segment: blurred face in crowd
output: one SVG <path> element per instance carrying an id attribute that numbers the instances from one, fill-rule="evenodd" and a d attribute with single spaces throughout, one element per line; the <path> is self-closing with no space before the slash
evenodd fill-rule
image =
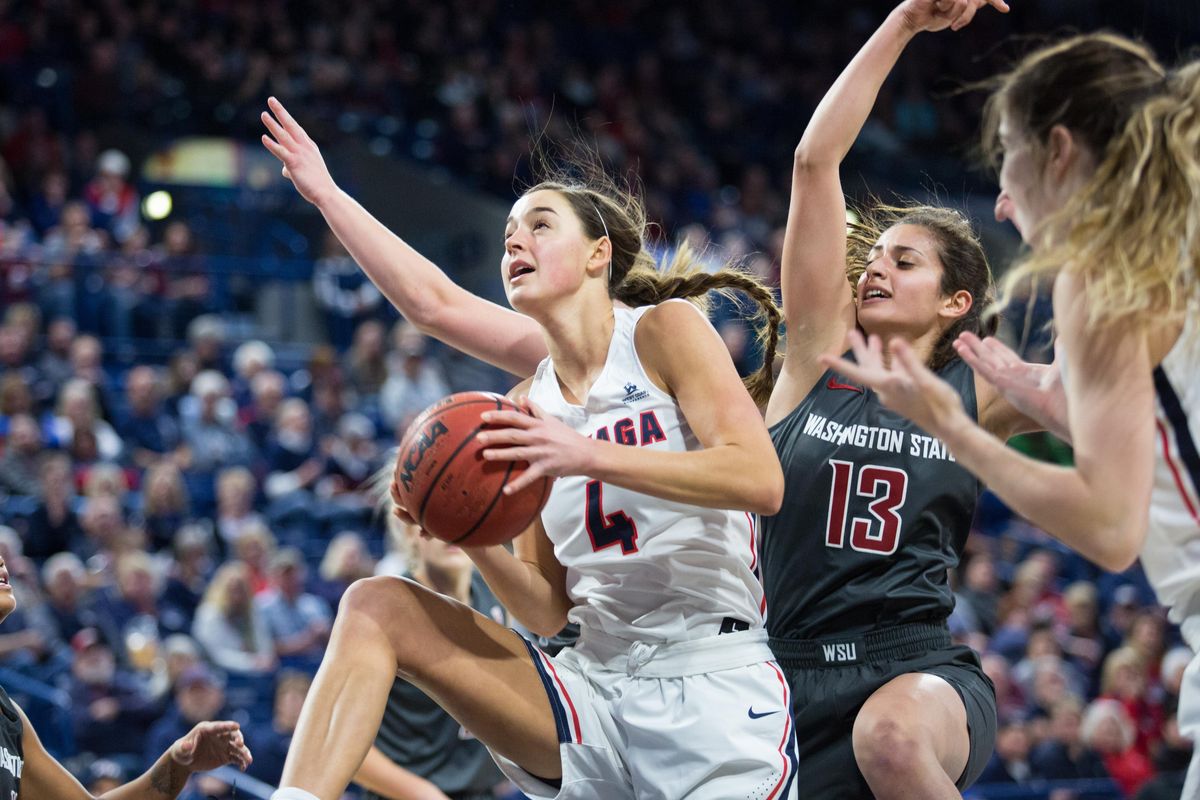
<path id="1" fill-rule="evenodd" d="M 69 609 L 76 606 L 82 590 L 82 586 L 79 575 L 71 569 L 60 568 L 52 572 L 47 578 L 45 588 L 50 602 L 58 608 Z"/>
<path id="2" fill-rule="evenodd" d="M 990 555 L 980 553 L 973 556 L 967 567 L 964 583 L 970 589 L 980 592 L 993 592 L 997 587 L 995 575 L 994 563 Z"/>
<path id="3" fill-rule="evenodd" d="M 79 681 L 90 686 L 106 686 L 111 684 L 115 675 L 116 663 L 112 651 L 104 643 L 95 643 L 76 653 L 72 668 L 72 672 Z"/>
<path id="4" fill-rule="evenodd" d="M 295 731 L 307 692 L 307 683 L 299 679 L 293 679 L 282 683 L 276 695 L 274 707 L 275 726 L 278 731 Z"/>
<path id="5" fill-rule="evenodd" d="M 220 687 L 208 680 L 191 679 L 176 689 L 176 699 L 180 712 L 188 722 L 193 723 L 214 719 L 223 707 L 225 699 L 223 691 Z"/>
<path id="6" fill-rule="evenodd" d="M 35 456 L 40 450 L 42 442 L 40 430 L 33 417 L 22 413 L 11 418 L 9 431 L 8 446 L 24 456 Z"/>
<path id="7" fill-rule="evenodd" d="M 1003 726 L 997 734 L 995 745 L 995 751 L 1004 761 L 1021 761 L 1027 758 L 1030 746 L 1028 733 L 1022 724 L 1016 723 Z"/>
<path id="8" fill-rule="evenodd" d="M 1082 717 L 1079 708 L 1071 703 L 1061 703 L 1054 708 L 1051 719 L 1051 736 L 1056 740 L 1069 746 L 1078 743 Z"/>
<path id="9" fill-rule="evenodd" d="M 61 356 L 66 356 L 69 352 L 76 333 L 76 327 L 74 321 L 64 318 L 57 318 L 51 322 L 47 332 L 47 346 L 50 351 Z"/>
<path id="10" fill-rule="evenodd" d="M 158 397 L 158 382 L 154 370 L 149 367 L 135 367 L 129 372 L 126 384 L 126 392 L 129 405 L 133 412 L 139 414 L 150 414 L 157 405 Z"/>

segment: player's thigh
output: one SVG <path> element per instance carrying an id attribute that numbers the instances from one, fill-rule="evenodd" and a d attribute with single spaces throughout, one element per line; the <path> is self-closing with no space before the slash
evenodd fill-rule
<path id="1" fill-rule="evenodd" d="M 970 756 L 970 741 L 966 708 L 959 694 L 947 680 L 936 675 L 916 672 L 901 675 L 889 681 L 874 692 L 863 705 L 856 718 L 853 731 L 854 751 L 859 758 L 872 749 L 886 747 L 894 754 L 914 758 L 933 757 L 952 780 L 957 780 L 965 768 Z"/>
<path id="2" fill-rule="evenodd" d="M 355 583 L 344 598 L 338 614 L 359 621 L 344 623 L 352 629 L 355 624 L 377 625 L 385 632 L 395 652 L 399 674 L 423 690 L 484 744 L 516 761 L 530 771 L 553 779 L 560 769 L 559 734 L 545 683 L 522 637 L 462 603 L 404 579 L 380 576 Z"/>

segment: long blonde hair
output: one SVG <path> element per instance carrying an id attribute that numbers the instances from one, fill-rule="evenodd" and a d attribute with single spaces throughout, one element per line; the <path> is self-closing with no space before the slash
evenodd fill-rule
<path id="1" fill-rule="evenodd" d="M 1200 61 L 1168 74 L 1145 46 L 1111 34 L 1077 36 L 1031 54 L 1004 78 L 989 104 L 984 147 L 995 149 L 999 118 L 1003 114 L 1041 146 L 1053 125 L 1062 124 L 1088 144 L 1100 163 L 1085 185 L 1043 223 L 1044 240 L 1004 278 L 1004 299 L 1011 298 L 1020 281 L 1065 269 L 1081 277 L 1088 301 L 1089 325 L 1121 322 L 1138 326 L 1180 318 L 1196 288 L 1197 269 L 1200 265 Z"/>

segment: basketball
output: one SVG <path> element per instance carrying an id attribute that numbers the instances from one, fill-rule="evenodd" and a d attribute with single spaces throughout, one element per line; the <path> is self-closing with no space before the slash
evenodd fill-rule
<path id="1" fill-rule="evenodd" d="M 394 478 L 403 506 L 425 531 L 444 541 L 465 546 L 487 546 L 508 542 L 532 524 L 548 500 L 552 479 L 545 478 L 512 495 L 503 495 L 503 488 L 522 474 L 528 466 L 526 462 L 485 460 L 481 452 L 486 448 L 475 440 L 478 433 L 488 427 L 480 418 L 485 411 L 522 409 L 504 396 L 488 392 L 455 393 L 424 410 L 412 423 L 400 444 Z"/>

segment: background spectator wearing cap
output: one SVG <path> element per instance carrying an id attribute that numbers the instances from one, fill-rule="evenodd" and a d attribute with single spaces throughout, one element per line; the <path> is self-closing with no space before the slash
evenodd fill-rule
<path id="1" fill-rule="evenodd" d="M 109 149 L 100 153 L 96 163 L 96 175 L 83 189 L 83 196 L 91 215 L 92 225 L 106 231 L 116 242 L 125 242 L 140 224 L 139 206 L 140 200 L 136 188 L 128 181 L 131 167 L 129 158 L 119 150 Z"/>
<path id="2" fill-rule="evenodd" d="M 315 673 L 319 666 L 331 630 L 332 616 L 326 602 L 319 597 L 304 591 L 307 569 L 302 554 L 296 548 L 284 548 L 274 555 L 270 563 L 271 589 L 255 598 L 254 602 L 260 611 L 270 633 L 276 653 L 284 664 Z"/>
<path id="3" fill-rule="evenodd" d="M 110 645 L 96 628 L 84 628 L 72 638 L 71 644 L 75 654 L 69 689 L 76 744 L 80 751 L 96 755 L 119 756 L 136 759 L 140 757 L 145 729 L 157 716 L 158 708 L 132 673 L 119 667 Z"/>
<path id="4" fill-rule="evenodd" d="M 197 664 L 186 669 L 180 674 L 175 684 L 173 700 L 166 713 L 151 726 L 144 739 L 143 764 L 146 769 L 156 761 L 160 754 L 176 740 L 184 735 L 198 723 L 229 717 L 223 712 L 225 704 L 224 682 L 205 664 Z"/>
<path id="5" fill-rule="evenodd" d="M 380 391 L 380 410 L 388 426 L 402 435 L 403 429 L 414 416 L 432 403 L 448 394 L 449 389 L 440 364 L 427 356 L 428 340 L 413 324 L 405 320 L 399 320 L 392 330 L 394 351 L 388 363 L 388 376 Z"/>
<path id="6" fill-rule="evenodd" d="M 87 790 L 94 796 L 100 796 L 124 784 L 128 779 L 126 770 L 121 764 L 114 760 L 105 758 L 98 758 L 91 761 L 79 777 Z"/>

